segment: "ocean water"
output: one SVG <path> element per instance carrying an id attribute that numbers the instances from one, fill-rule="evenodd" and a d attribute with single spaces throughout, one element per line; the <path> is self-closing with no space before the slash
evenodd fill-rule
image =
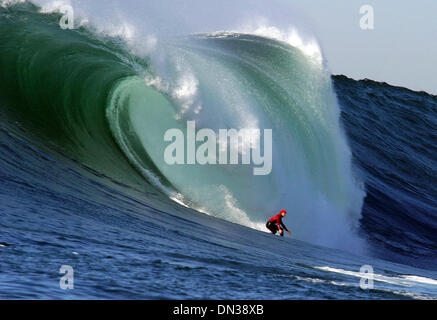
<path id="1" fill-rule="evenodd" d="M 150 41 L 146 49 L 122 35 L 109 34 L 88 26 L 66 31 L 59 27 L 60 13 L 43 11 L 29 2 L 3 2 L 0 11 L 0 299 L 437 299 L 437 240 L 436 183 L 437 97 L 369 80 L 358 81 L 329 74 L 320 53 L 311 46 L 303 46 L 267 28 L 244 32 L 216 32 Z M 169 127 L 183 130 L 187 120 L 195 120 L 197 128 L 256 128 L 273 130 L 273 168 L 269 176 L 253 176 L 252 167 L 211 165 L 171 166 L 164 162 L 164 133 Z M 283 238 L 266 233 L 264 221 L 284 207 L 289 213 L 284 221 L 293 234 Z M 74 289 L 61 290 L 61 266 L 68 265 L 74 269 Z M 373 268 L 373 287 L 362 289 L 362 266 Z"/>

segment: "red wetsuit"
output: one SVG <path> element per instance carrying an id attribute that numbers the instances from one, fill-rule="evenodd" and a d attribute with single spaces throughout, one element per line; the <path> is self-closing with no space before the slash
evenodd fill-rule
<path id="1" fill-rule="evenodd" d="M 276 233 L 276 231 L 280 230 L 281 227 L 287 231 L 289 231 L 288 230 L 284 224 L 283 225 L 282 218 L 283 218 L 281 214 L 278 214 L 269 219 L 269 220 L 266 226 L 272 233 Z"/>

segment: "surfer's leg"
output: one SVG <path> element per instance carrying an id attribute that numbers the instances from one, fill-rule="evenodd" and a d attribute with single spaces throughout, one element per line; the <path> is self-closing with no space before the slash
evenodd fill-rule
<path id="1" fill-rule="evenodd" d="M 268 221 L 266 225 L 267 228 L 274 234 L 276 234 L 277 230 L 277 228 L 276 224 L 272 223 L 273 222 Z"/>

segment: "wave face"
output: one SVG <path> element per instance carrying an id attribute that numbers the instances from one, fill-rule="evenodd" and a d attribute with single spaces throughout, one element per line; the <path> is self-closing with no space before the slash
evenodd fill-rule
<path id="1" fill-rule="evenodd" d="M 327 246 L 356 250 L 363 245 L 353 231 L 359 223 L 363 194 L 352 172 L 351 155 L 339 123 L 340 113 L 329 75 L 317 59 L 284 42 L 254 35 L 234 33 L 207 34 L 159 41 L 150 55 L 138 56 L 123 40 L 80 28 L 72 31 L 59 29 L 59 14 L 42 14 L 36 6 L 26 3 L 1 8 L 1 43 L 0 74 L 2 107 L 11 119 L 17 119 L 51 150 L 64 155 L 104 175 L 122 183 L 162 194 L 199 211 L 254 228 L 263 229 L 264 220 L 280 208 L 287 208 L 293 220 L 293 230 L 296 238 Z M 273 130 L 273 170 L 269 176 L 253 176 L 251 166 L 169 166 L 163 160 L 165 131 L 170 128 L 184 129 L 187 120 L 196 120 L 196 128 L 227 129 L 257 128 Z"/>
<path id="2" fill-rule="evenodd" d="M 356 81 L 343 76 L 335 76 L 334 83 L 342 109 L 342 119 L 351 142 L 355 162 L 362 172 L 365 179 L 367 197 L 364 203 L 361 225 L 362 232 L 382 256 L 402 262 L 403 257 L 411 257 L 417 265 L 428 261 L 429 265 L 435 264 L 437 248 L 437 191 L 436 187 L 437 149 L 435 142 L 437 138 L 437 98 L 424 92 L 416 92 L 403 88 L 391 86 L 385 83 L 379 83 L 368 80 Z"/>

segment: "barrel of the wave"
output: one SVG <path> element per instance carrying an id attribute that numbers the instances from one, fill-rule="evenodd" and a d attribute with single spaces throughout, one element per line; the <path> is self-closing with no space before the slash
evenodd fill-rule
<path id="1" fill-rule="evenodd" d="M 226 34 L 197 36 L 176 41 L 170 45 L 160 47 L 161 61 L 166 61 L 164 72 L 151 62 L 157 70 L 155 75 L 145 81 L 137 76 L 123 82 L 113 92 L 108 115 L 112 131 L 122 149 L 130 160 L 149 180 L 155 171 L 165 177 L 174 190 L 183 196 L 184 203 L 200 211 L 234 222 L 265 231 L 265 220 L 274 208 L 285 207 L 293 213 L 294 237 L 315 243 L 354 250 L 362 245 L 352 230 L 359 220 L 362 200 L 364 194 L 352 172 L 351 154 L 340 125 L 339 110 L 329 74 L 319 61 L 284 42 L 248 34 Z M 163 157 L 168 143 L 163 143 L 166 131 L 177 129 L 187 140 L 190 122 L 195 122 L 196 134 L 205 128 L 218 134 L 222 128 L 239 130 L 247 128 L 272 131 L 272 170 L 266 176 L 253 175 L 253 165 L 198 164 L 168 164 Z M 144 159 L 144 153 L 156 168 L 152 171 Z"/>

